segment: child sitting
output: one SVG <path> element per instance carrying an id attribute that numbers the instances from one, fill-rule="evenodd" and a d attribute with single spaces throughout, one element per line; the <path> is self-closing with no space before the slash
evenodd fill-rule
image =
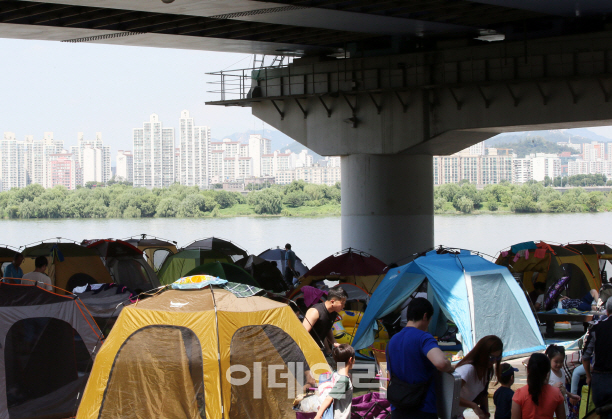
<path id="1" fill-rule="evenodd" d="M 351 411 L 353 388 L 349 375 L 350 370 L 354 364 L 355 358 L 355 353 L 353 347 L 348 344 L 342 344 L 333 348 L 332 352 L 333 360 L 337 363 L 338 369 L 333 375 L 332 381 L 333 386 L 329 394 L 323 401 L 314 419 L 321 419 L 325 411 L 333 404 L 333 419 L 350 419 L 351 415 Z"/>
<path id="2" fill-rule="evenodd" d="M 494 419 L 510 419 L 511 415 L 512 399 L 514 395 L 514 391 L 510 388 L 514 383 L 514 373 L 519 370 L 506 363 L 502 363 L 500 368 L 501 372 L 501 375 L 498 380 L 501 386 L 501 387 L 496 390 L 493 396 L 494 403 L 496 408 Z"/>

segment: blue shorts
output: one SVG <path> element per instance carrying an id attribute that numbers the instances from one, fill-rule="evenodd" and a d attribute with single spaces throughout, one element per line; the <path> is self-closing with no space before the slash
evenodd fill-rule
<path id="1" fill-rule="evenodd" d="M 591 311 L 591 306 L 594 300 L 594 299 L 590 292 L 589 292 L 582 298 L 579 305 L 578 306 L 578 310 L 583 311 Z"/>

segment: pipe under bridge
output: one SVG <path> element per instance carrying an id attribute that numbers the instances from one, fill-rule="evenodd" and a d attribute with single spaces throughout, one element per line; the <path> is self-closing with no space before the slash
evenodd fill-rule
<path id="1" fill-rule="evenodd" d="M 321 155 L 342 155 L 342 246 L 362 249 L 390 263 L 434 246 L 433 173 L 432 156 L 450 154 L 502 132 L 612 125 L 612 36 L 609 32 L 569 37 L 453 48 L 427 52 L 360 58 L 305 57 L 297 59 L 287 66 L 214 73 L 221 100 L 207 103 L 228 106 L 251 106 L 253 114 Z"/>

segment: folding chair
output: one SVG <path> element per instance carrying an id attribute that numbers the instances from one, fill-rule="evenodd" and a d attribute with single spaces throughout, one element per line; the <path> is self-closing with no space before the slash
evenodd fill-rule
<path id="1" fill-rule="evenodd" d="M 378 379 L 380 384 L 379 387 L 379 391 L 387 393 L 386 392 L 389 382 L 389 374 L 387 368 L 387 364 L 386 355 L 385 351 L 372 348 L 372 352 L 374 356 L 376 363 L 376 379 Z"/>

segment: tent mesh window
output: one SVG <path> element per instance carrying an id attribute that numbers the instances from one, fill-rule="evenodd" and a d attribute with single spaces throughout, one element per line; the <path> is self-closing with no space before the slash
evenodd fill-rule
<path id="1" fill-rule="evenodd" d="M 169 250 L 165 249 L 158 249 L 153 252 L 153 265 L 155 270 L 157 271 L 162 268 L 161 267 L 168 256 L 172 254 Z"/>
<path id="2" fill-rule="evenodd" d="M 229 415 L 230 419 L 260 419 L 293 417 L 295 413 L 292 409 L 292 403 L 297 394 L 302 394 L 304 386 L 308 382 L 315 383 L 310 377 L 310 368 L 303 353 L 293 338 L 281 329 L 272 325 L 255 325 L 240 328 L 233 335 L 230 348 L 230 364 L 233 370 L 238 366 L 242 367 L 232 374 L 233 381 L 231 389 L 231 404 Z M 242 383 L 240 379 L 245 379 L 245 375 L 250 378 L 246 383 Z M 246 367 L 250 373 L 239 373 Z"/>
<path id="3" fill-rule="evenodd" d="M 52 413 L 68 415 L 75 413 L 77 396 L 84 386 L 92 364 L 90 355 L 80 335 L 66 322 L 55 318 L 39 317 L 19 320 L 11 326 L 7 334 L 4 348 L 7 402 L 11 419 L 30 416 L 42 407 L 48 415 Z M 63 399 L 66 403 L 57 403 Z"/>
<path id="4" fill-rule="evenodd" d="M 492 330 L 498 331 L 497 335 L 504 343 L 504 352 L 506 353 L 525 348 L 540 346 L 539 340 L 525 315 L 518 307 L 515 296 L 502 275 L 498 273 L 476 275 L 471 277 L 473 297 L 475 338 L 474 343 L 478 341 Z M 517 298 L 523 298 L 520 294 Z"/>
<path id="5" fill-rule="evenodd" d="M 148 326 L 133 333 L 123 344 L 115 358 L 101 405 L 99 418 L 159 418 L 164 417 L 205 418 L 205 408 L 202 351 L 200 343 L 195 334 L 187 328 L 174 326 Z"/>
<path id="6" fill-rule="evenodd" d="M 132 290 L 147 290 L 153 287 L 151 279 L 146 271 L 139 261 L 131 259 L 129 260 L 117 260 L 117 269 L 119 278 L 121 278 L 121 284 Z"/>

